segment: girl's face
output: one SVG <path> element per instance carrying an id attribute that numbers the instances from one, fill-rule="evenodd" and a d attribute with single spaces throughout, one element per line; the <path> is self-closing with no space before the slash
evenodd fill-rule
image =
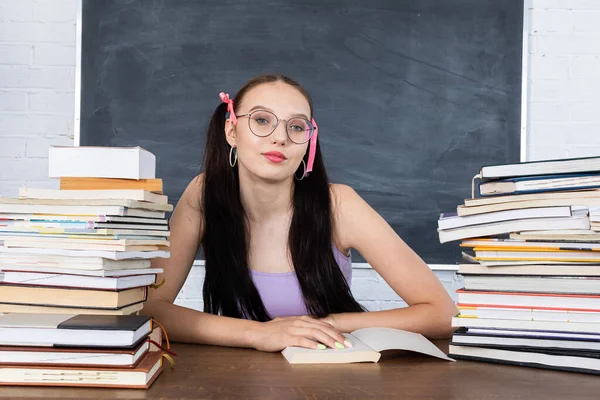
<path id="1" fill-rule="evenodd" d="M 274 82 L 259 85 L 249 90 L 239 105 L 236 114 L 238 118 L 236 126 L 227 119 L 225 127 L 226 139 L 230 145 L 237 148 L 238 164 L 241 174 L 243 169 L 256 176 L 269 181 L 279 181 L 291 178 L 299 168 L 298 177 L 303 172 L 303 168 L 300 164 L 307 150 L 309 143 L 298 144 L 291 140 L 288 132 L 296 142 L 303 141 L 298 139 L 298 135 L 302 136 L 301 118 L 310 121 L 311 117 L 309 104 L 306 98 L 295 88 L 282 82 Z M 277 122 L 274 116 L 280 120 L 276 128 L 270 135 L 262 137 L 255 134 L 270 131 L 264 127 Z M 268 111 L 272 114 L 256 111 L 256 110 Z M 253 130 L 249 129 L 252 124 Z"/>

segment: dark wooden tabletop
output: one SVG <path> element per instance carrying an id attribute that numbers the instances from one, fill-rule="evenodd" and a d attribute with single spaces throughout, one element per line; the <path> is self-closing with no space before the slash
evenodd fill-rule
<path id="1" fill-rule="evenodd" d="M 22 387 L 0 387 L 0 398 L 66 398 L 89 399 L 108 398 L 131 399 L 383 399 L 436 399 L 485 400 L 518 399 L 536 400 L 563 399 L 600 399 L 600 376 L 466 361 L 449 362 L 406 352 L 384 353 L 379 363 L 344 364 L 340 365 L 290 365 L 280 353 L 264 353 L 259 351 L 208 346 L 174 344 L 172 349 L 178 353 L 175 367 L 171 369 L 167 366 L 149 390 Z M 435 341 L 436 345 L 447 352 L 447 341 Z"/>

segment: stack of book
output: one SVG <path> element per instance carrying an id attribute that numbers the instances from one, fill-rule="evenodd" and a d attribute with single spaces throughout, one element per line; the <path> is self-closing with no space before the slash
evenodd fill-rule
<path id="1" fill-rule="evenodd" d="M 163 270 L 151 267 L 151 258 L 169 256 L 169 231 L 165 212 L 173 210 L 166 196 L 156 192 L 161 185 L 156 184 L 154 155 L 140 148 L 80 147 L 58 147 L 50 149 L 49 158 L 50 177 L 60 178 L 61 190 L 21 188 L 18 198 L 0 198 L 0 270 L 4 274 L 0 283 L 0 313 L 104 314 L 121 315 L 137 313 L 142 307 L 147 295 L 148 287 L 155 284 L 156 276 Z M 147 190 L 151 185 L 155 191 Z"/>
<path id="2" fill-rule="evenodd" d="M 173 209 L 162 192 L 162 181 L 155 178 L 155 156 L 140 148 L 80 147 L 58 147 L 49 149 L 49 177 L 60 179 L 60 190 L 21 188 L 18 198 L 0 198 L 0 385 L 84 386 L 146 388 L 154 381 L 162 369 L 161 333 L 157 328 L 153 330 L 151 317 L 137 315 L 161 269 L 151 267 L 151 258 L 169 256 L 169 231 L 165 213 Z M 152 336 L 156 345 L 150 343 Z"/>
<path id="3" fill-rule="evenodd" d="M 545 161 L 483 167 L 477 177 L 481 179 L 478 186 L 480 197 L 466 200 L 454 214 L 443 214 L 438 221 L 440 242 L 462 240 L 464 262 L 460 264 L 458 273 L 464 278 L 464 288 L 457 291 L 459 314 L 451 322 L 456 329 L 450 345 L 450 355 L 459 359 L 476 360 L 588 373 L 600 374 L 600 232 L 595 231 L 600 203 L 600 157 L 587 158 Z"/>
<path id="4" fill-rule="evenodd" d="M 151 317 L 136 315 L 115 316 L 107 315 L 84 315 L 12 313 L 0 315 L 0 385 L 58 386 L 81 387 L 148 388 L 163 370 L 163 353 L 157 345 L 161 340 L 161 331 L 157 328 L 153 329 Z"/>

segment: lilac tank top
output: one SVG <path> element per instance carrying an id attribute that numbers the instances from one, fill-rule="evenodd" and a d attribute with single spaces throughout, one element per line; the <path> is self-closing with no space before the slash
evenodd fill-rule
<path id="1" fill-rule="evenodd" d="M 251 270 L 252 279 L 259 293 L 266 310 L 273 318 L 278 317 L 307 315 L 307 310 L 302 295 L 298 280 L 295 272 L 275 273 L 268 273 Z M 351 285 L 352 271 L 352 267 L 351 256 L 346 256 L 339 251 L 336 246 L 332 246 L 335 259 L 341 270 L 345 279 L 349 286 Z"/>

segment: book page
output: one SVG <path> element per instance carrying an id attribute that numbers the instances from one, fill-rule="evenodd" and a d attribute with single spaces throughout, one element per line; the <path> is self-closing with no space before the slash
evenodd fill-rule
<path id="1" fill-rule="evenodd" d="M 353 336 L 372 348 L 377 351 L 389 350 L 393 349 L 406 350 L 417 352 L 450 361 L 455 361 L 447 356 L 432 343 L 421 334 L 390 328 L 374 327 L 361 329 L 352 332 Z"/>

